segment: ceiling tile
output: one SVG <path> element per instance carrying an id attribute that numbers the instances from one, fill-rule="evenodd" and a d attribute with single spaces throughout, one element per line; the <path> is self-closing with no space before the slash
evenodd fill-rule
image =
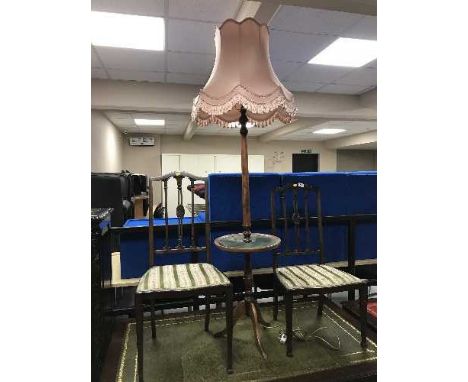
<path id="1" fill-rule="evenodd" d="M 190 114 L 181 114 L 159 113 L 147 113 L 135 112 L 130 114 L 132 118 L 153 119 L 163 119 L 166 121 L 166 125 L 169 124 L 185 124 L 186 125 L 190 118 Z"/>
<path id="2" fill-rule="evenodd" d="M 322 93 L 342 94 L 357 95 L 361 94 L 369 89 L 371 87 L 365 86 L 356 85 L 334 84 L 328 84 L 316 91 Z"/>
<path id="3" fill-rule="evenodd" d="M 120 129 L 138 129 L 138 125 L 137 127 L 133 120 L 128 120 L 130 121 L 124 120 L 120 121 L 116 120 L 111 120 L 113 124 L 119 128 Z"/>
<path id="4" fill-rule="evenodd" d="M 320 128 L 343 128 L 349 131 L 355 131 L 359 130 L 359 132 L 375 130 L 377 129 L 377 121 L 335 121 L 331 120 L 320 125 Z"/>
<path id="5" fill-rule="evenodd" d="M 180 83 L 184 84 L 203 85 L 206 83 L 209 77 L 208 75 L 201 75 L 178 73 L 167 73 L 167 83 Z"/>
<path id="6" fill-rule="evenodd" d="M 286 135 L 276 138 L 276 140 L 285 141 L 299 141 L 303 142 L 314 141 L 319 141 L 321 140 L 318 136 L 311 133 L 310 133 L 299 136 L 300 135 L 291 135 L 293 134 Z"/>
<path id="7" fill-rule="evenodd" d="M 168 32 L 167 37 L 168 45 L 167 49 L 171 51 L 183 52 L 208 53 L 215 55 L 215 46 L 214 42 L 215 30 L 215 24 L 191 21 L 168 19 Z"/>
<path id="8" fill-rule="evenodd" d="M 131 132 L 140 133 L 148 133 L 156 135 L 165 135 L 165 128 L 161 129 L 153 127 L 149 127 L 145 126 L 146 127 L 136 127 L 136 129 Z"/>
<path id="9" fill-rule="evenodd" d="M 278 29 L 288 31 L 306 33 L 310 33 L 331 34 L 336 36 L 340 35 L 344 30 L 348 29 L 358 22 L 363 17 L 361 15 L 344 12 L 326 10 L 322 10 L 311 8 L 292 6 L 281 6 L 279 10 L 272 19 L 270 26 L 273 29 Z"/>
<path id="10" fill-rule="evenodd" d="M 106 111 L 105 114 L 120 131 L 125 131 L 133 133 L 149 133 L 161 135 L 181 135 L 184 133 L 187 122 L 191 117 L 187 114 L 152 113 L 123 112 L 113 111 Z M 164 119 L 166 122 L 164 126 L 136 126 L 134 122 L 134 118 L 160 119 Z"/>
<path id="11" fill-rule="evenodd" d="M 355 68 L 345 75 L 337 80 L 336 79 L 336 83 L 341 84 L 351 85 L 372 86 L 376 86 L 377 80 L 377 70 L 374 68 Z"/>
<path id="12" fill-rule="evenodd" d="M 171 0 L 169 3 L 169 17 L 181 18 L 195 20 L 217 22 L 221 22 L 229 18 L 234 18 L 240 6 L 241 2 L 240 0 Z"/>
<path id="13" fill-rule="evenodd" d="M 146 16 L 164 16 L 164 0 L 139 0 L 135 1 L 123 0 L 91 0 L 91 10 L 98 11 L 120 13 L 139 15 Z"/>
<path id="14" fill-rule="evenodd" d="M 286 78 L 293 72 L 299 68 L 303 65 L 305 65 L 303 63 L 291 62 L 276 61 L 272 61 L 271 63 L 274 70 L 276 74 L 280 80 L 284 80 Z"/>
<path id="15" fill-rule="evenodd" d="M 377 121 L 329 121 L 318 125 L 297 131 L 293 133 L 281 137 L 280 140 L 290 140 L 313 141 L 323 141 L 343 137 L 375 130 L 377 129 Z M 326 128 L 341 128 L 346 131 L 332 135 L 323 135 L 313 134 L 314 131 Z"/>
<path id="16" fill-rule="evenodd" d="M 124 112 L 106 111 L 104 112 L 109 119 L 114 120 L 122 120 L 127 119 L 129 118 L 129 114 Z"/>
<path id="17" fill-rule="evenodd" d="M 329 121 L 318 125 L 307 128 L 282 136 L 279 140 L 313 141 L 323 141 L 352 135 L 376 129 L 376 121 Z M 346 131 L 332 135 L 322 135 L 314 134 L 314 131 L 326 128 L 341 128 Z"/>
<path id="18" fill-rule="evenodd" d="M 126 119 L 131 118 L 131 114 L 127 112 L 113 111 L 106 111 L 105 113 L 109 119 Z"/>
<path id="19" fill-rule="evenodd" d="M 107 47 L 95 47 L 95 48 L 105 67 L 109 69 L 118 69 L 144 71 L 164 71 L 165 63 L 165 52 L 149 51 L 130 49 Z"/>
<path id="20" fill-rule="evenodd" d="M 377 17 L 371 16 L 366 15 L 361 18 L 356 24 L 349 28 L 341 34 L 344 37 L 357 38 L 362 39 L 377 40 Z"/>
<path id="21" fill-rule="evenodd" d="M 231 136 L 235 136 L 240 135 L 238 129 L 230 128 L 223 128 L 218 126 L 210 125 L 208 126 L 202 127 L 198 127 L 195 134 L 198 135 L 214 135 L 221 136 L 219 135 Z M 249 136 L 250 134 L 250 130 L 252 130 L 251 128 L 249 131 Z"/>
<path id="22" fill-rule="evenodd" d="M 91 78 L 102 79 L 109 79 L 109 78 L 105 70 L 101 68 L 91 68 Z"/>
<path id="23" fill-rule="evenodd" d="M 333 82 L 351 71 L 353 69 L 349 68 L 323 65 L 309 64 L 304 64 L 301 68 L 297 70 L 288 77 L 288 81 L 295 82 L 303 82 L 328 83 Z"/>
<path id="24" fill-rule="evenodd" d="M 139 71 L 135 71 L 115 69 L 107 69 L 111 79 L 116 80 L 129 80 L 138 81 L 159 82 L 164 82 L 165 78 L 163 72 Z"/>
<path id="25" fill-rule="evenodd" d="M 268 127 L 261 127 L 253 128 L 249 129 L 248 135 L 251 137 L 258 136 L 260 136 L 273 130 L 275 129 L 271 129 L 270 126 L 266 126 Z M 237 134 L 240 135 L 240 133 L 237 129 Z"/>
<path id="26" fill-rule="evenodd" d="M 133 119 L 129 113 L 117 112 L 111 111 L 105 113 L 107 117 L 113 124 L 119 128 L 126 128 L 124 129 L 132 128 L 136 127 L 136 126 Z"/>
<path id="27" fill-rule="evenodd" d="M 167 52 L 168 64 L 168 71 L 171 72 L 181 73 L 200 74 L 209 75 L 211 72 L 214 64 L 215 56 L 213 55 L 202 54 L 186 53 L 181 53 Z"/>
<path id="28" fill-rule="evenodd" d="M 288 32 L 275 30 L 271 30 L 270 35 L 270 54 L 272 61 L 282 61 L 307 62 L 313 57 L 334 41 L 337 37 L 324 35 L 312 35 Z"/>
<path id="29" fill-rule="evenodd" d="M 324 83 L 320 83 L 308 82 L 304 81 L 302 82 L 284 81 L 283 84 L 289 90 L 295 92 L 293 91 L 298 91 L 313 92 L 319 89 L 324 86 Z"/>

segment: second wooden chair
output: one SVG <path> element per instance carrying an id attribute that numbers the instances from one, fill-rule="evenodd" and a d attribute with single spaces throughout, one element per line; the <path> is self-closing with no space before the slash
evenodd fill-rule
<path id="1" fill-rule="evenodd" d="M 282 245 L 274 254 L 273 269 L 275 277 L 274 317 L 277 321 L 278 311 L 278 293 L 284 294 L 286 316 L 287 356 L 293 356 L 293 295 L 319 295 L 317 315 L 321 317 L 323 310 L 324 294 L 358 289 L 360 302 L 361 345 L 364 349 L 367 345 L 367 301 L 368 297 L 367 280 L 360 279 L 348 273 L 325 264 L 321 202 L 321 196 L 319 187 L 300 183 L 295 183 L 275 188 L 271 194 L 271 212 L 272 234 L 278 235 L 277 219 L 282 221 Z M 278 267 L 278 258 L 282 256 L 295 256 L 298 255 L 319 255 L 319 264 L 309 264 Z M 317 226 L 318 236 L 318 248 L 314 248 L 311 243 L 311 231 L 310 226 L 313 224 Z M 278 195 L 280 200 L 282 218 L 276 219 L 276 202 Z M 311 215 L 309 204 L 311 193 L 315 202 L 315 216 Z M 290 226 L 293 226 L 293 237 L 289 238 Z"/>

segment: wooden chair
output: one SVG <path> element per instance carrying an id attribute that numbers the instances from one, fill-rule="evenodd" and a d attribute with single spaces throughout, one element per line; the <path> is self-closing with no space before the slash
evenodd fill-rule
<path id="1" fill-rule="evenodd" d="M 183 205 L 182 180 L 187 177 L 193 187 L 195 181 L 206 180 L 184 172 L 179 173 L 173 172 L 158 178 L 149 178 L 149 254 L 148 258 L 149 268 L 140 280 L 135 293 L 135 310 L 137 334 L 138 364 L 139 381 L 143 382 L 143 305 L 145 301 L 150 303 L 152 338 L 156 339 L 155 310 L 155 300 L 163 300 L 192 298 L 197 300 L 200 295 L 205 295 L 205 331 L 209 331 L 210 311 L 210 296 L 217 295 L 224 295 L 226 300 L 227 354 L 227 372 L 232 374 L 232 307 L 233 293 L 232 286 L 228 278 L 211 264 L 210 247 L 210 227 L 208 205 L 206 200 L 205 221 L 205 246 L 198 245 L 194 208 L 194 196 L 191 192 L 191 209 L 189 246 L 184 243 L 184 223 L 185 209 Z M 165 204 L 164 243 L 162 249 L 154 249 L 153 191 L 152 181 L 162 181 Z M 177 229 L 176 243 L 174 247 L 170 247 L 169 229 L 170 230 L 167 201 L 168 182 L 171 178 L 175 179 L 177 184 L 178 202 L 176 210 L 177 224 L 171 227 Z M 191 263 L 174 265 L 154 266 L 154 257 L 160 255 L 191 254 Z M 207 263 L 198 263 L 198 256 L 200 252 L 206 252 Z"/>
<path id="2" fill-rule="evenodd" d="M 324 299 L 324 294 L 344 291 L 359 290 L 360 306 L 361 344 L 363 348 L 367 348 L 367 301 L 368 297 L 367 280 L 360 279 L 348 273 L 324 264 L 324 252 L 323 231 L 321 207 L 321 196 L 319 187 L 298 183 L 276 187 L 271 193 L 271 213 L 272 233 L 277 236 L 276 200 L 279 195 L 281 206 L 282 222 L 283 226 L 282 245 L 273 255 L 273 269 L 275 277 L 274 309 L 273 316 L 277 321 L 278 309 L 278 295 L 279 289 L 284 296 L 286 316 L 287 356 L 292 356 L 293 336 L 292 324 L 293 300 L 294 295 L 319 295 L 318 316 L 322 316 Z M 319 264 L 312 264 L 278 267 L 278 256 L 305 255 L 314 255 L 319 254 Z M 319 248 L 311 248 L 311 233 L 310 226 L 314 222 L 317 226 Z M 309 216 L 309 194 L 315 195 L 316 216 Z M 287 210 L 288 200 L 290 205 L 292 195 L 292 213 L 288 214 Z M 299 209 L 299 198 L 303 201 L 303 208 Z M 292 239 L 288 236 L 292 229 L 293 235 Z"/>

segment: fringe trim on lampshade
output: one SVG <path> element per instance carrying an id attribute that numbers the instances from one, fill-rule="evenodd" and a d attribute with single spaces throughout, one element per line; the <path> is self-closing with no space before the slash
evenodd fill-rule
<path id="1" fill-rule="evenodd" d="M 220 98 L 215 98 L 211 97 L 202 91 L 194 100 L 192 111 L 192 120 L 196 122 L 199 126 L 206 126 L 211 123 L 220 125 L 227 128 L 229 124 L 234 121 L 223 118 L 225 114 L 234 109 L 240 109 L 241 104 L 250 114 L 249 121 L 258 127 L 264 127 L 269 125 L 277 119 L 284 123 L 290 123 L 294 121 L 297 110 L 293 96 L 289 100 L 285 95 L 281 86 L 269 94 L 264 96 L 253 93 L 241 85 L 238 85 L 227 94 Z M 265 119 L 256 119 L 255 114 L 265 115 L 272 114 Z"/>

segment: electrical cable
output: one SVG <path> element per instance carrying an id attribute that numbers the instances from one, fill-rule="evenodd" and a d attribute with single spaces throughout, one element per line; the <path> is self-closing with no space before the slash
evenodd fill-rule
<path id="1" fill-rule="evenodd" d="M 322 330 L 328 329 L 328 327 L 322 327 L 315 329 L 312 333 L 308 334 L 304 329 L 298 327 L 293 330 L 293 337 L 297 340 L 304 342 L 309 342 L 314 340 L 318 340 L 322 342 L 330 348 L 331 350 L 338 351 L 341 349 L 341 342 L 339 336 L 336 336 L 337 341 L 337 345 L 335 346 L 322 336 L 316 335 L 316 333 Z M 280 327 L 279 333 L 277 338 L 281 344 L 285 344 L 287 339 L 286 330 L 279 325 L 271 326 L 265 329 L 272 329 Z"/>

